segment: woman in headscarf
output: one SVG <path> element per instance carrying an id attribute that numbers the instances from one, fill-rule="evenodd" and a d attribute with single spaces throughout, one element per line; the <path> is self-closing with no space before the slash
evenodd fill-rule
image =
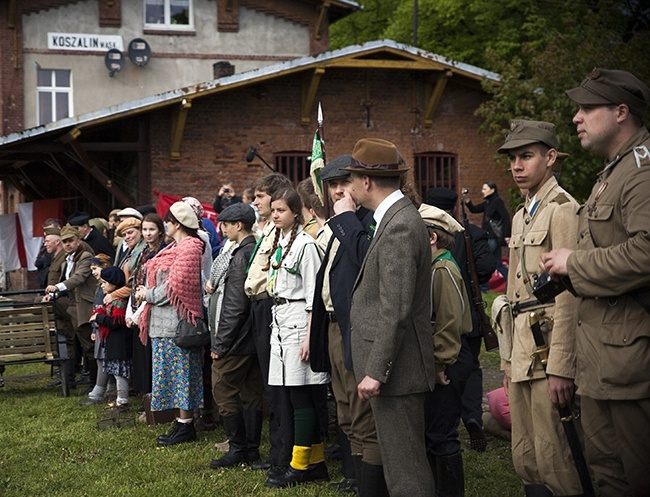
<path id="1" fill-rule="evenodd" d="M 166 446 L 195 440 L 196 434 L 193 423 L 193 409 L 201 407 L 203 394 L 201 355 L 201 349 L 182 349 L 175 344 L 174 338 L 180 319 L 196 325 L 198 318 L 203 318 L 201 263 L 205 245 L 198 235 L 198 220 L 191 207 L 186 202 L 177 202 L 170 207 L 165 219 L 167 233 L 174 241 L 146 263 L 146 286 L 139 286 L 136 291 L 136 298 L 147 303 L 139 319 L 140 328 L 148 330 L 152 348 L 152 384 L 151 407 L 153 411 L 178 408 L 180 413 L 171 432 L 158 437 L 158 446 Z"/>

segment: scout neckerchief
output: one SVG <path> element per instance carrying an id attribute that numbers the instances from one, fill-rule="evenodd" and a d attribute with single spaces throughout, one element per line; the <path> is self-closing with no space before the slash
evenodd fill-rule
<path id="1" fill-rule="evenodd" d="M 271 294 L 273 293 L 275 284 L 277 279 L 277 276 L 279 269 L 275 269 L 274 265 L 277 265 L 280 261 L 282 253 L 282 246 L 279 244 L 276 250 L 275 257 L 274 255 L 275 264 L 271 264 L 270 271 L 268 286 L 269 292 Z"/>

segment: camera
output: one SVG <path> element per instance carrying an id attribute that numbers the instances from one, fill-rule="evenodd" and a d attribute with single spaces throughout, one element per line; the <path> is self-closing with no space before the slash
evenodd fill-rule
<path id="1" fill-rule="evenodd" d="M 468 189 L 464 188 L 462 190 L 462 194 L 465 195 L 467 195 L 469 193 Z"/>

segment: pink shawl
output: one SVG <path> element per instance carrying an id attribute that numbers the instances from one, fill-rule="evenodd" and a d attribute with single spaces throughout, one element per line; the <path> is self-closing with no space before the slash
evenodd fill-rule
<path id="1" fill-rule="evenodd" d="M 156 274 L 160 271 L 170 271 L 166 280 L 166 295 L 178 313 L 180 318 L 195 324 L 197 318 L 203 317 L 201 274 L 201 263 L 203 247 L 203 242 L 196 237 L 188 236 L 176 244 L 167 246 L 145 264 L 147 288 L 152 288 L 156 286 Z M 147 303 L 139 318 L 140 338 L 143 344 L 147 344 L 151 304 Z"/>

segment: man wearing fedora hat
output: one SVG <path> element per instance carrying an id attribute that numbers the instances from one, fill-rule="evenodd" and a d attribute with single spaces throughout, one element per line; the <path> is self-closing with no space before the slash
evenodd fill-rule
<path id="1" fill-rule="evenodd" d="M 534 310 L 555 322 L 545 330 L 546 342 L 550 347 L 545 371 L 540 356 L 530 355 L 536 346 L 529 322 L 529 312 L 515 313 L 514 330 L 503 330 L 508 333 L 513 331 L 511 349 L 501 348 L 501 366 L 505 373 L 504 383 L 509 399 L 512 422 L 512 451 L 515 470 L 524 483 L 526 496 L 575 495 L 583 492 L 556 406 L 570 405 L 573 399 L 575 370 L 574 336 L 577 301 L 569 292 L 564 292 L 545 307 L 536 306 Z M 554 248 L 575 247 L 578 203 L 557 183 L 553 173 L 555 163 L 567 156 L 558 151 L 558 142 L 553 124 L 539 121 L 513 120 L 505 142 L 497 152 L 508 155 L 512 175 L 518 187 L 527 192 L 525 202 L 517 211 L 513 219 L 510 246 L 510 268 L 507 290 L 507 296 L 512 305 L 525 305 L 536 300 L 532 287 L 543 272 L 539 265 L 540 254 Z"/>
<path id="2" fill-rule="evenodd" d="M 400 192 L 400 177 L 409 170 L 393 143 L 381 139 L 369 138 L 359 140 L 354 147 L 351 166 L 343 169 L 351 172 L 351 199 L 374 213 L 374 226 L 370 230 L 372 238 L 352 291 L 350 318 L 352 355 L 359 398 L 370 402 L 375 421 L 386 482 L 391 495 L 412 497 L 430 495 L 434 486 L 433 476 L 428 465 L 424 444 L 424 394 L 435 387 L 434 349 L 431 335 L 429 305 L 429 287 L 431 271 L 431 255 L 427 230 L 414 204 Z M 350 201 L 350 193 L 342 201 Z M 347 210 L 355 210 L 352 202 Z M 336 216 L 330 222 L 336 225 Z"/>
<path id="3" fill-rule="evenodd" d="M 650 330 L 650 233 L 650 135 L 644 125 L 650 103 L 650 88 L 631 73 L 618 70 L 594 69 L 579 86 L 565 92 L 579 107 L 573 119 L 581 145 L 586 150 L 605 159 L 605 167 L 600 173 L 589 198 L 579 211 L 579 236 L 576 250 L 555 250 L 543 255 L 542 264 L 552 277 L 568 275 L 576 292 L 580 297 L 576 331 L 577 366 L 576 381 L 581 399 L 582 423 L 585 434 L 585 456 L 603 496 L 650 495 Z"/>

